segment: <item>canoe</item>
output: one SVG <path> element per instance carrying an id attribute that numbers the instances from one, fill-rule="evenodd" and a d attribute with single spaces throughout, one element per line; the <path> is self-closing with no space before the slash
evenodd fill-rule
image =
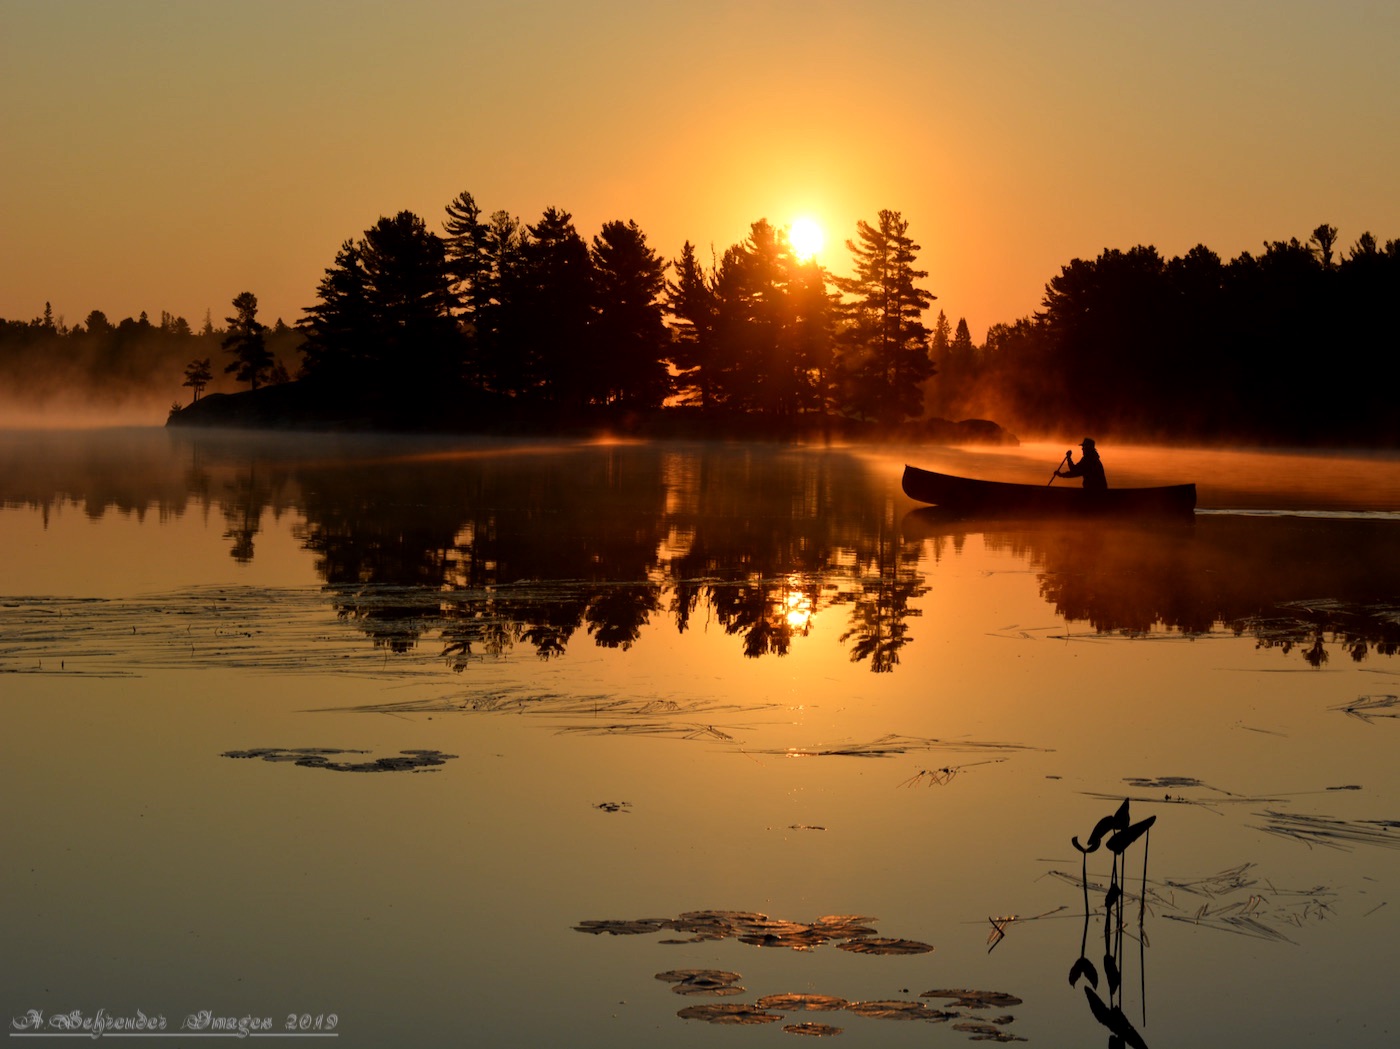
<path id="1" fill-rule="evenodd" d="M 1098 515 L 1107 516 L 1191 516 L 1196 502 L 1195 484 L 1086 491 L 1075 482 L 1035 485 L 1019 484 L 967 478 L 933 472 L 906 465 L 902 482 L 904 492 L 912 499 L 963 515 L 993 515 L 1021 517 Z"/>

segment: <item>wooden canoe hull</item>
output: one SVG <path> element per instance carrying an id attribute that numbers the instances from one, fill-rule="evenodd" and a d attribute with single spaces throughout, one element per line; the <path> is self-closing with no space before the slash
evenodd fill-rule
<path id="1" fill-rule="evenodd" d="M 1191 516 L 1197 499 L 1195 484 L 1142 488 L 1111 488 L 1100 491 L 1087 491 L 1073 483 L 1036 486 L 966 478 L 932 472 L 906 465 L 902 483 L 904 492 L 912 499 L 964 515 L 1016 517 L 1061 516 Z"/>

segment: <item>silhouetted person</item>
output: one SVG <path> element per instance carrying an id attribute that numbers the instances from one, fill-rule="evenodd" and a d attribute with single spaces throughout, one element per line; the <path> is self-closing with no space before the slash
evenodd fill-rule
<path id="1" fill-rule="evenodd" d="M 1086 437 L 1081 443 L 1082 455 L 1078 465 L 1073 461 L 1072 452 L 1066 452 L 1067 470 L 1056 470 L 1056 476 L 1065 478 L 1082 477 L 1083 488 L 1087 490 L 1106 490 L 1107 486 L 1104 468 L 1093 439 Z"/>

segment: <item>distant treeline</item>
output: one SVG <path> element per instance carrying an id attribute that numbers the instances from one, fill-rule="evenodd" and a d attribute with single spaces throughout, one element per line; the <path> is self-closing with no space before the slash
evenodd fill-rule
<path id="1" fill-rule="evenodd" d="M 952 394 L 954 411 L 994 416 L 1025 433 L 1076 431 L 1127 437 L 1200 441 L 1228 439 L 1381 446 L 1399 444 L 1400 331 L 1394 310 L 1400 299 L 1400 241 L 1379 242 L 1366 232 L 1349 248 L 1339 253 L 1336 227 L 1321 225 L 1306 244 L 1295 239 L 1267 243 L 1261 256 L 1244 253 L 1227 263 L 1203 245 L 1181 257 L 1165 259 L 1151 246 L 1105 251 L 1094 261 L 1073 260 L 1047 286 L 1042 310 L 1033 317 L 991 328 L 982 348 L 951 352 L 940 360 L 944 387 Z"/>
<path id="2" fill-rule="evenodd" d="M 186 318 L 162 312 L 159 321 L 152 324 L 144 310 L 138 318 L 127 317 L 114 324 L 101 310 L 91 310 L 83 321 L 70 326 L 46 303 L 43 315 L 30 321 L 0 320 L 0 402 L 16 401 L 37 409 L 51 403 L 109 405 L 154 395 L 169 401 L 178 392 L 182 374 L 191 360 L 210 360 L 211 371 L 227 357 L 222 344 L 228 333 L 207 314 L 200 329 L 193 329 Z M 298 368 L 301 333 L 279 320 L 264 332 L 273 360 L 271 375 L 285 377 L 288 368 Z M 230 374 L 221 388 L 234 389 L 236 380 Z M 202 385 L 220 389 L 213 378 Z"/>
<path id="3" fill-rule="evenodd" d="M 470 427 L 509 412 L 549 416 L 600 409 L 641 414 L 687 405 L 723 418 L 754 417 L 778 423 L 846 418 L 893 428 L 929 417 L 992 418 L 1024 436 L 1078 431 L 1117 438 L 1383 444 L 1400 440 L 1391 394 L 1400 369 L 1397 336 L 1387 312 L 1400 297 L 1400 243 L 1363 234 L 1349 250 L 1339 251 L 1336 228 L 1319 225 L 1307 243 L 1278 241 L 1226 263 L 1203 245 L 1168 261 L 1151 247 L 1104 251 L 1095 261 L 1074 260 L 1049 282 L 1040 313 L 989 329 L 984 345 L 974 344 L 966 321 L 923 323 L 932 300 L 907 223 L 895 210 L 856 225 L 850 278 L 839 278 L 794 252 L 786 231 L 760 219 L 745 240 L 706 262 L 690 242 L 668 263 L 653 250 L 635 222 L 610 221 L 586 242 L 567 213 L 551 207 L 531 226 L 501 210 L 485 216 L 469 192 L 449 203 L 441 235 L 411 212 L 400 212 L 343 243 L 297 326 L 262 324 L 253 292 L 238 295 L 223 329 L 207 315 L 199 333 L 180 317 L 110 323 L 98 310 L 70 329 L 49 312 L 30 322 L 0 321 L 0 379 L 6 391 L 54 396 L 71 386 L 114 391 L 148 382 L 189 387 L 192 401 L 226 374 L 254 390 L 295 378 L 315 399 L 278 398 L 276 411 L 295 411 L 298 404 L 363 406 L 376 418 Z"/>

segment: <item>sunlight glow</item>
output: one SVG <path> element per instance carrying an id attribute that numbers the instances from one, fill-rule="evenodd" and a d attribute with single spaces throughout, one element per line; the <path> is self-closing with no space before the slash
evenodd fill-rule
<path id="1" fill-rule="evenodd" d="M 812 217 L 804 216 L 794 220 L 789 228 L 788 235 L 794 254 L 800 261 L 809 261 L 822 251 L 825 241 L 825 234 L 820 224 Z"/>
<path id="2" fill-rule="evenodd" d="M 813 612 L 812 601 L 804 594 L 796 590 L 788 594 L 785 603 L 785 618 L 790 628 L 805 635 L 809 627 Z"/>

